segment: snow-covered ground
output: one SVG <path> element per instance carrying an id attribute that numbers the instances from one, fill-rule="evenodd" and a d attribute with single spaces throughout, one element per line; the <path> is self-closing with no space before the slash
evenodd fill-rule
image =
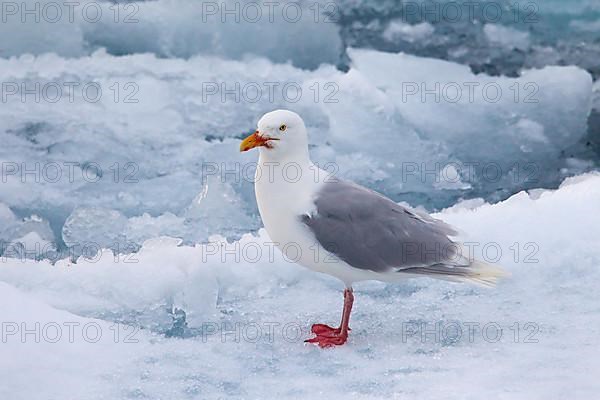
<path id="1" fill-rule="evenodd" d="M 519 193 L 496 205 L 474 200 L 460 203 L 436 215 L 461 229 L 462 239 L 474 249 L 474 254 L 504 266 L 512 275 L 493 290 L 425 279 L 393 285 L 370 282 L 357 285 L 350 343 L 341 348 L 322 350 L 302 343 L 312 322 L 336 323 L 341 306 L 341 286 L 336 280 L 307 271 L 274 252 L 264 230 L 231 243 L 214 236 L 211 243 L 192 247 L 178 245 L 178 241 L 166 238 L 147 241 L 138 255 L 116 257 L 111 253 L 77 263 L 3 259 L 0 268 L 2 342 L 0 346 L 1 398 L 19 400 L 67 398 L 103 399 L 336 398 L 342 395 L 358 398 L 381 398 L 478 399 L 486 396 L 501 399 L 593 399 L 600 388 L 595 375 L 600 368 L 600 310 L 597 305 L 600 257 L 600 174 L 589 174 L 567 179 L 558 190 L 536 190 Z"/>

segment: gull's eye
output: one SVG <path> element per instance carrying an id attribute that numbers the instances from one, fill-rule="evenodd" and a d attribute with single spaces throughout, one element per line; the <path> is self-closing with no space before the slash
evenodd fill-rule
<path id="1" fill-rule="evenodd" d="M 279 131 L 286 131 L 287 127 L 285 124 L 283 124 L 279 127 Z"/>

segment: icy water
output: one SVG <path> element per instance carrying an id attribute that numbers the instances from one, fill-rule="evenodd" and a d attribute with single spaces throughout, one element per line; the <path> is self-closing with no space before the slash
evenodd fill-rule
<path id="1" fill-rule="evenodd" d="M 237 140 L 253 130 L 260 115 L 275 108 L 290 108 L 300 113 L 309 127 L 313 158 L 323 167 L 381 191 L 395 200 L 436 211 L 461 199 L 481 197 L 489 201 L 499 201 L 525 188 L 555 188 L 565 177 L 595 169 L 598 158 L 598 93 L 593 82 L 598 70 L 599 10 L 596 2 L 554 2 L 514 4 L 505 2 L 353 2 L 301 4 L 292 18 L 290 8 L 260 8 L 257 21 L 245 3 L 237 3 L 241 15 L 228 15 L 224 7 L 181 1 L 157 1 L 126 4 L 94 3 L 101 11 L 96 19 L 78 9 L 55 22 L 43 13 L 39 23 L 8 16 L 0 31 L 8 39 L 2 49 L 0 67 L 3 81 L 2 176 L 0 203 L 11 209 L 4 214 L 0 240 L 23 243 L 25 238 L 48 245 L 46 253 L 68 250 L 78 255 L 77 244 L 90 241 L 126 253 L 137 249 L 148 238 L 163 235 L 179 237 L 189 244 L 205 241 L 210 234 L 219 233 L 233 238 L 261 227 L 252 193 L 253 155 L 238 155 Z"/>
<path id="2" fill-rule="evenodd" d="M 413 398 L 590 399 L 597 393 L 599 311 L 594 295 L 598 290 L 600 181 L 596 172 L 600 151 L 600 7 L 597 1 L 492 2 L 362 1 L 279 3 L 271 10 L 264 4 L 159 0 L 146 2 L 83 2 L 72 9 L 52 2 L 26 2 L 30 9 L 40 6 L 39 22 L 18 8 L 5 10 L 0 28 L 0 74 L 2 85 L 0 116 L 0 294 L 1 300 L 0 397 L 4 399 L 178 399 L 339 397 L 374 398 Z M 305 270 L 271 249 L 256 209 L 252 182 L 257 154 L 238 152 L 240 139 L 253 131 L 261 114 L 277 108 L 289 108 L 303 116 L 309 131 L 312 158 L 323 168 L 379 191 L 398 201 L 428 210 L 460 229 L 462 241 L 474 243 L 475 256 L 502 265 L 513 274 L 493 291 L 425 279 L 392 286 L 374 282 L 357 285 L 351 339 L 347 347 L 326 352 L 303 344 L 312 322 L 336 323 L 341 305 L 340 283 Z"/>

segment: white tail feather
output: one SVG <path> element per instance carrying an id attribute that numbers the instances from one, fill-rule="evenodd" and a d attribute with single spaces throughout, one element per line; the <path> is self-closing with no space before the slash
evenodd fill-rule
<path id="1" fill-rule="evenodd" d="M 460 277 L 460 280 L 477 284 L 483 286 L 490 287 L 494 287 L 499 279 L 509 277 L 510 273 L 503 269 L 478 260 L 474 260 L 469 267 L 466 275 Z"/>
<path id="2" fill-rule="evenodd" d="M 467 265 L 456 265 L 440 263 L 428 266 L 420 267 L 413 267 L 400 270 L 397 272 L 426 276 L 433 278 L 459 282 L 467 282 L 476 284 L 487 287 L 494 287 L 499 279 L 511 275 L 501 268 L 478 260 L 475 260 Z"/>

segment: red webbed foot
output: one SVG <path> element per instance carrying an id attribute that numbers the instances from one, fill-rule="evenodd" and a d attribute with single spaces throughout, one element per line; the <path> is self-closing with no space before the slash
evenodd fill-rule
<path id="1" fill-rule="evenodd" d="M 310 343 L 314 343 L 318 344 L 322 348 L 326 348 L 345 344 L 349 334 L 340 332 L 336 333 L 332 332 L 326 336 L 318 335 L 316 337 L 305 340 L 305 342 Z M 339 329 L 334 329 L 334 331 Z"/>
<path id="2" fill-rule="evenodd" d="M 345 344 L 348 338 L 348 333 L 351 329 L 348 327 L 351 310 L 354 298 L 351 288 L 347 288 L 344 292 L 344 306 L 342 316 L 342 320 L 339 328 L 335 328 L 324 324 L 316 324 L 312 325 L 311 330 L 316 336 L 304 341 L 308 343 L 316 343 L 322 348 L 332 347 Z"/>
<path id="3" fill-rule="evenodd" d="M 311 328 L 311 332 L 318 336 L 336 336 L 340 334 L 341 332 L 341 327 L 335 328 L 325 324 L 313 324 Z M 348 332 L 352 329 L 348 328 Z"/>

